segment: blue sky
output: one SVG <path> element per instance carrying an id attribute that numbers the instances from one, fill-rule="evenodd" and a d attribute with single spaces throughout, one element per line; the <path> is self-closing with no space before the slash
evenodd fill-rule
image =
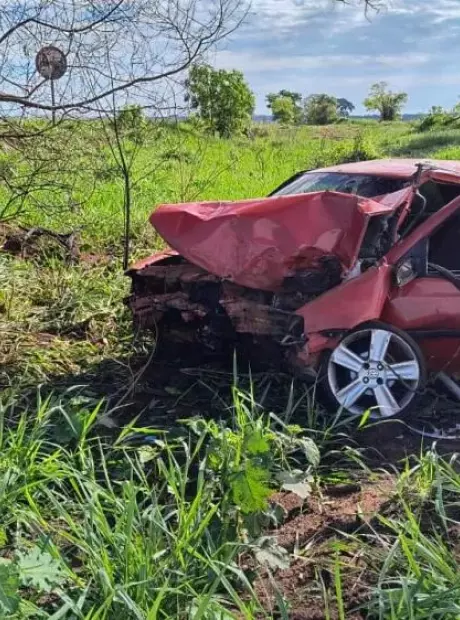
<path id="1" fill-rule="evenodd" d="M 349 6 L 330 0 L 252 0 L 251 11 L 243 26 L 211 55 L 210 62 L 221 68 L 242 70 L 256 96 L 256 113 L 268 113 L 265 103 L 265 94 L 284 88 L 300 92 L 304 95 L 323 92 L 348 99 L 355 104 L 357 113 L 363 112 L 362 102 L 373 82 L 385 80 L 393 90 L 403 90 L 410 95 L 405 111 L 410 113 L 427 111 L 432 104 L 451 108 L 460 98 L 460 0 L 387 0 L 385 8 L 365 15 L 359 0 L 350 0 Z"/>

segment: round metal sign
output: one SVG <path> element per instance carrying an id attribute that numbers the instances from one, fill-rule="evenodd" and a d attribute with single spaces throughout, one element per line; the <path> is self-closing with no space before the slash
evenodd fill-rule
<path id="1" fill-rule="evenodd" d="M 59 49 L 53 46 L 45 46 L 37 53 L 35 61 L 36 67 L 39 74 L 46 79 L 53 80 L 61 79 L 67 70 L 67 60 L 65 54 Z"/>

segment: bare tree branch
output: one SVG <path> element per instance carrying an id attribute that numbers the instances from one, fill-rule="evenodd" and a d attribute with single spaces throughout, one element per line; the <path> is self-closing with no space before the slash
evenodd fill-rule
<path id="1" fill-rule="evenodd" d="M 87 106 L 127 91 L 136 96 L 136 87 L 167 80 L 183 72 L 210 48 L 237 28 L 246 13 L 245 0 L 144 0 L 27 0 L 22 0 L 22 9 L 18 11 L 18 3 L 6 0 L 6 6 L 0 13 L 0 103 L 43 112 L 70 110 Z M 68 69 L 66 77 L 55 85 L 58 100 L 53 104 L 43 81 L 38 78 L 34 65 L 35 54 L 41 47 L 50 43 L 62 49 L 68 58 Z M 95 92 L 93 74 L 98 74 L 106 80 L 97 80 L 98 88 Z M 111 68 L 110 75 L 106 68 L 109 61 Z"/>
<path id="2" fill-rule="evenodd" d="M 237 28 L 246 13 L 246 0 L 2 0 L 0 14 L 0 188 L 1 192 L 0 221 L 42 211 L 48 213 L 64 211 L 77 217 L 82 201 L 89 199 L 96 186 L 105 178 L 123 179 L 124 205 L 114 205 L 114 209 L 124 214 L 125 237 L 129 238 L 131 193 L 135 182 L 132 175 L 134 157 L 139 148 L 117 124 L 118 113 L 127 102 L 137 103 L 157 116 L 176 111 L 175 97 L 181 83 L 181 74 L 218 42 Z M 35 64 L 36 53 L 42 48 L 50 45 L 59 48 L 66 57 L 67 71 L 61 79 L 51 82 L 38 74 Z M 107 118 L 112 119 L 108 137 Z M 53 112 L 53 123 L 48 118 L 48 112 Z M 111 154 L 107 159 L 107 145 Z"/>

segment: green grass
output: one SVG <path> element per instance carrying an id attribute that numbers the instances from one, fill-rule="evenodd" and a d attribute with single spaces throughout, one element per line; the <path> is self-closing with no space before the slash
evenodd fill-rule
<path id="1" fill-rule="evenodd" d="M 450 130 L 433 131 L 421 134 L 416 133 L 406 137 L 395 144 L 389 146 L 389 154 L 400 157 L 429 157 L 443 159 L 457 159 L 460 147 L 460 129 L 452 129 Z"/>
<path id="2" fill-rule="evenodd" d="M 288 472 L 294 453 L 303 454 L 304 477 L 318 464 L 318 452 L 314 443 L 295 429 L 258 410 L 253 401 L 234 387 L 232 411 L 227 422 L 190 421 L 180 436 L 169 440 L 151 430 L 128 427 L 109 442 L 93 432 L 100 408 L 85 410 L 71 394 L 59 399 L 38 400 L 34 409 L 25 409 L 13 399 L 0 400 L 0 537 L 3 545 L 0 555 L 0 611 L 2 618 L 91 618 L 120 620 L 126 618 L 251 618 L 263 609 L 237 560 L 243 554 L 257 553 L 259 527 L 270 520 L 267 500 L 277 473 Z M 139 432 L 155 441 L 138 446 L 133 440 Z"/>
<path id="3" fill-rule="evenodd" d="M 449 461 L 441 459 L 434 450 L 429 450 L 420 459 L 416 466 L 401 477 L 401 513 L 390 520 L 382 519 L 382 524 L 388 528 L 388 534 L 385 542 L 388 546 L 386 556 L 381 566 L 374 602 L 375 613 L 382 618 L 420 619 L 439 618 L 454 620 L 460 614 L 460 582 L 458 570 L 459 552 L 458 530 L 460 522 L 459 502 L 460 480 L 455 457 Z"/>
<path id="4" fill-rule="evenodd" d="M 354 149 L 356 137 L 362 135 L 365 142 L 375 142 L 373 149 L 378 155 L 378 143 L 381 136 L 388 135 L 388 130 L 343 125 L 335 128 L 303 128 L 256 127 L 252 138 L 238 137 L 232 140 L 225 140 L 200 134 L 186 125 L 170 128 L 151 126 L 142 145 L 135 145 L 126 140 L 128 159 L 132 158 L 133 206 L 133 234 L 139 243 L 153 243 L 146 231 L 147 218 L 157 204 L 166 202 L 235 199 L 264 196 L 289 176 L 300 169 L 336 163 L 348 158 Z M 75 140 L 74 135 L 58 134 L 55 141 L 61 144 L 65 166 L 53 162 L 52 171 L 46 176 L 68 184 L 66 191 L 34 192 L 32 198 L 22 205 L 21 222 L 63 229 L 62 211 L 65 211 L 65 228 L 77 227 L 82 229 L 83 249 L 91 251 L 106 251 L 119 253 L 122 227 L 123 181 L 111 150 L 104 145 L 104 134 L 90 126 L 84 126 Z M 69 190 L 72 196 L 73 209 L 67 207 Z M 73 147 L 69 153 L 64 143 L 72 139 Z M 378 135 L 378 139 L 374 141 L 371 136 L 372 131 Z"/>
<path id="5" fill-rule="evenodd" d="M 43 239 L 27 258 L 0 254 L 0 618 L 163 619 L 289 618 L 290 604 L 276 584 L 276 568 L 271 578 L 275 584 L 275 611 L 267 612 L 254 588 L 254 567 L 268 557 L 275 567 L 290 561 L 318 565 L 316 580 L 304 596 L 322 599 L 331 617 L 347 617 L 351 574 L 355 580 L 358 559 L 364 557 L 370 572 L 361 578 L 369 594 L 361 617 L 388 619 L 459 618 L 460 584 L 457 576 L 460 480 L 456 465 L 429 451 L 399 473 L 399 486 L 391 508 L 366 528 L 339 533 L 325 543 L 312 542 L 285 555 L 262 538 L 278 517 L 267 505 L 267 497 L 287 480 L 321 500 L 324 486 L 377 476 L 353 442 L 347 425 L 320 416 L 312 397 L 293 385 L 285 391 L 274 377 L 251 377 L 242 391 L 234 386 L 235 377 L 198 375 L 195 382 L 207 395 L 193 409 L 204 414 L 166 432 L 135 425 L 114 430 L 111 424 L 123 406 L 123 421 L 158 416 L 154 376 L 140 375 L 136 356 L 144 362 L 152 352 L 148 341 L 135 340 L 122 300 L 129 287 L 121 268 L 123 217 L 123 180 L 103 132 L 93 123 L 59 127 L 49 143 L 34 146 L 34 158 L 54 149 L 44 176 L 54 187 L 37 187 L 25 201 L 9 203 L 6 185 L 0 187 L 1 204 L 9 204 L 10 225 L 41 226 L 61 233 L 77 228 L 81 260 L 70 265 L 61 251 Z M 146 221 L 155 206 L 164 202 L 235 199 L 263 196 L 297 170 L 354 160 L 384 156 L 460 158 L 460 131 L 453 129 L 419 134 L 411 123 L 346 123 L 331 127 L 299 127 L 255 126 L 251 136 L 225 140 L 200 134 L 189 124 L 173 127 L 150 124 L 140 145 L 126 139 L 127 156 L 132 158 L 132 259 L 142 257 L 163 245 Z M 0 164 L 16 180 L 29 173 L 31 164 L 6 150 Z M 172 386 L 172 408 L 160 414 L 168 417 L 192 398 L 192 392 Z M 106 398 L 100 402 L 98 384 L 103 382 Z M 298 427 L 285 424 L 292 417 L 301 422 Z"/>

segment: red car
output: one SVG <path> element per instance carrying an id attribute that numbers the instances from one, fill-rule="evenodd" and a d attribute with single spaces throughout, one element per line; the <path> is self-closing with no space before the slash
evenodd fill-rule
<path id="1" fill-rule="evenodd" d="M 318 376 L 336 405 L 358 416 L 369 409 L 383 417 L 401 415 L 414 406 L 430 373 L 437 373 L 458 396 L 460 389 L 451 377 L 460 371 L 460 162 L 391 159 L 352 163 L 295 174 L 266 198 L 229 202 L 209 202 L 159 206 L 149 220 L 171 249 L 147 258 L 129 269 L 133 290 L 128 300 L 137 328 L 158 328 L 163 334 L 215 352 L 241 347 L 248 355 L 288 365 L 295 373 Z"/>

